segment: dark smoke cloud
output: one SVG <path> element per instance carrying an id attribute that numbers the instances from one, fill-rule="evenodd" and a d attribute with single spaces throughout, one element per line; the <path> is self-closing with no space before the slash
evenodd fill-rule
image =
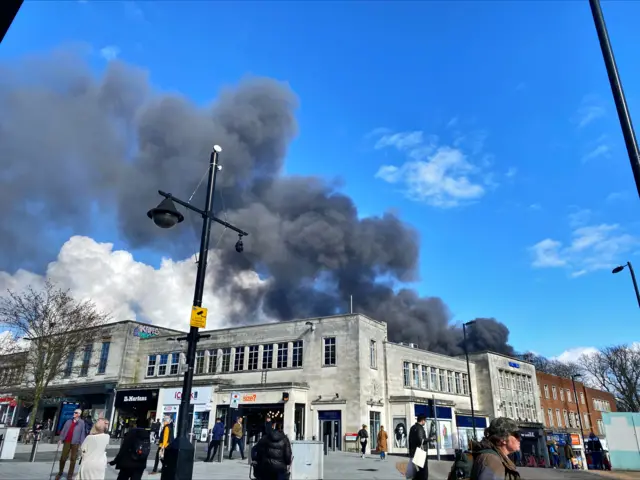
<path id="1" fill-rule="evenodd" d="M 147 247 L 178 255 L 192 254 L 197 243 L 194 234 L 187 230 L 163 232 L 145 218 L 146 209 L 158 203 L 157 188 L 187 198 L 203 174 L 214 142 L 223 146 L 223 170 L 217 181 L 216 207 L 221 215 L 223 209 L 233 222 L 251 232 L 244 255 L 237 255 L 233 249 L 235 237 L 227 232 L 219 246 L 227 276 L 248 268 L 271 278 L 269 286 L 260 291 L 239 289 L 234 293 L 247 308 L 238 322 L 255 319 L 259 310 L 280 320 L 344 312 L 353 294 L 354 310 L 388 322 L 390 340 L 418 343 L 419 347 L 450 354 L 462 354 L 461 328 L 449 325 L 451 315 L 441 299 L 424 297 L 409 289 L 394 290 L 394 283 L 418 280 L 419 239 L 415 230 L 391 213 L 359 220 L 354 202 L 321 178 L 286 176 L 281 173 L 288 146 L 297 133 L 296 117 L 297 98 L 286 84 L 263 78 L 250 79 L 220 93 L 212 106 L 200 109 L 181 96 L 155 93 L 148 84 L 146 72 L 119 62 L 111 62 L 102 76 L 96 80 L 81 57 L 64 50 L 0 68 L 0 198 L 4 221 L 0 223 L 0 249 L 14 254 L 0 256 L 0 269 L 26 267 L 40 270 L 56 253 L 46 249 L 47 231 L 91 234 L 96 209 L 116 214 L 120 232 L 132 248 Z M 493 319 L 481 319 L 470 331 L 471 350 L 491 349 L 511 354 L 506 327 Z"/>

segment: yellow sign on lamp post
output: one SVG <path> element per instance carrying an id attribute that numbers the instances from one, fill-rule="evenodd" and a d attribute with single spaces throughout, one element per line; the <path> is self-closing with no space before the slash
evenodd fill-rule
<path id="1" fill-rule="evenodd" d="M 197 328 L 206 328 L 207 309 L 203 307 L 192 306 L 192 309 L 190 321 L 190 326 Z"/>

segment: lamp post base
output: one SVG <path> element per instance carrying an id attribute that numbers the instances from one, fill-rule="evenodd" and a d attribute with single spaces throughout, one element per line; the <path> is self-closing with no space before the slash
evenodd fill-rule
<path id="1" fill-rule="evenodd" d="M 163 467 L 162 469 L 161 480 L 192 480 L 193 475 L 194 453 L 194 445 L 185 437 L 176 437 L 165 450 Z"/>

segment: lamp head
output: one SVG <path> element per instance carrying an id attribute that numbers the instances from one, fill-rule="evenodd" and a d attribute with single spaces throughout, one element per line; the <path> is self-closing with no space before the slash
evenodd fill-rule
<path id="1" fill-rule="evenodd" d="M 158 206 L 148 211 L 147 215 L 158 227 L 166 229 L 170 228 L 183 221 L 185 217 L 179 212 L 170 198 L 165 198 Z"/>
<path id="2" fill-rule="evenodd" d="M 236 252 L 241 253 L 242 253 L 244 249 L 242 239 L 242 235 L 240 235 L 238 240 L 235 245 L 235 248 Z"/>
<path id="3" fill-rule="evenodd" d="M 465 325 L 468 326 L 474 325 L 476 322 L 476 320 L 471 320 L 473 321 L 466 322 Z"/>
<path id="4" fill-rule="evenodd" d="M 616 267 L 612 270 L 613 275 L 614 274 L 618 273 L 624 270 L 625 266 L 626 265 L 621 265 Z"/>

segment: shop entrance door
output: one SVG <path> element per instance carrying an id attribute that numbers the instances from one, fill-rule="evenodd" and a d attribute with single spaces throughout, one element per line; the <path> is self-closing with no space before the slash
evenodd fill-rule
<path id="1" fill-rule="evenodd" d="M 329 450 L 341 450 L 342 439 L 341 418 L 341 411 L 320 411 L 318 412 L 320 427 L 319 429 L 321 436 L 320 440 L 324 442 L 326 438 Z"/>

